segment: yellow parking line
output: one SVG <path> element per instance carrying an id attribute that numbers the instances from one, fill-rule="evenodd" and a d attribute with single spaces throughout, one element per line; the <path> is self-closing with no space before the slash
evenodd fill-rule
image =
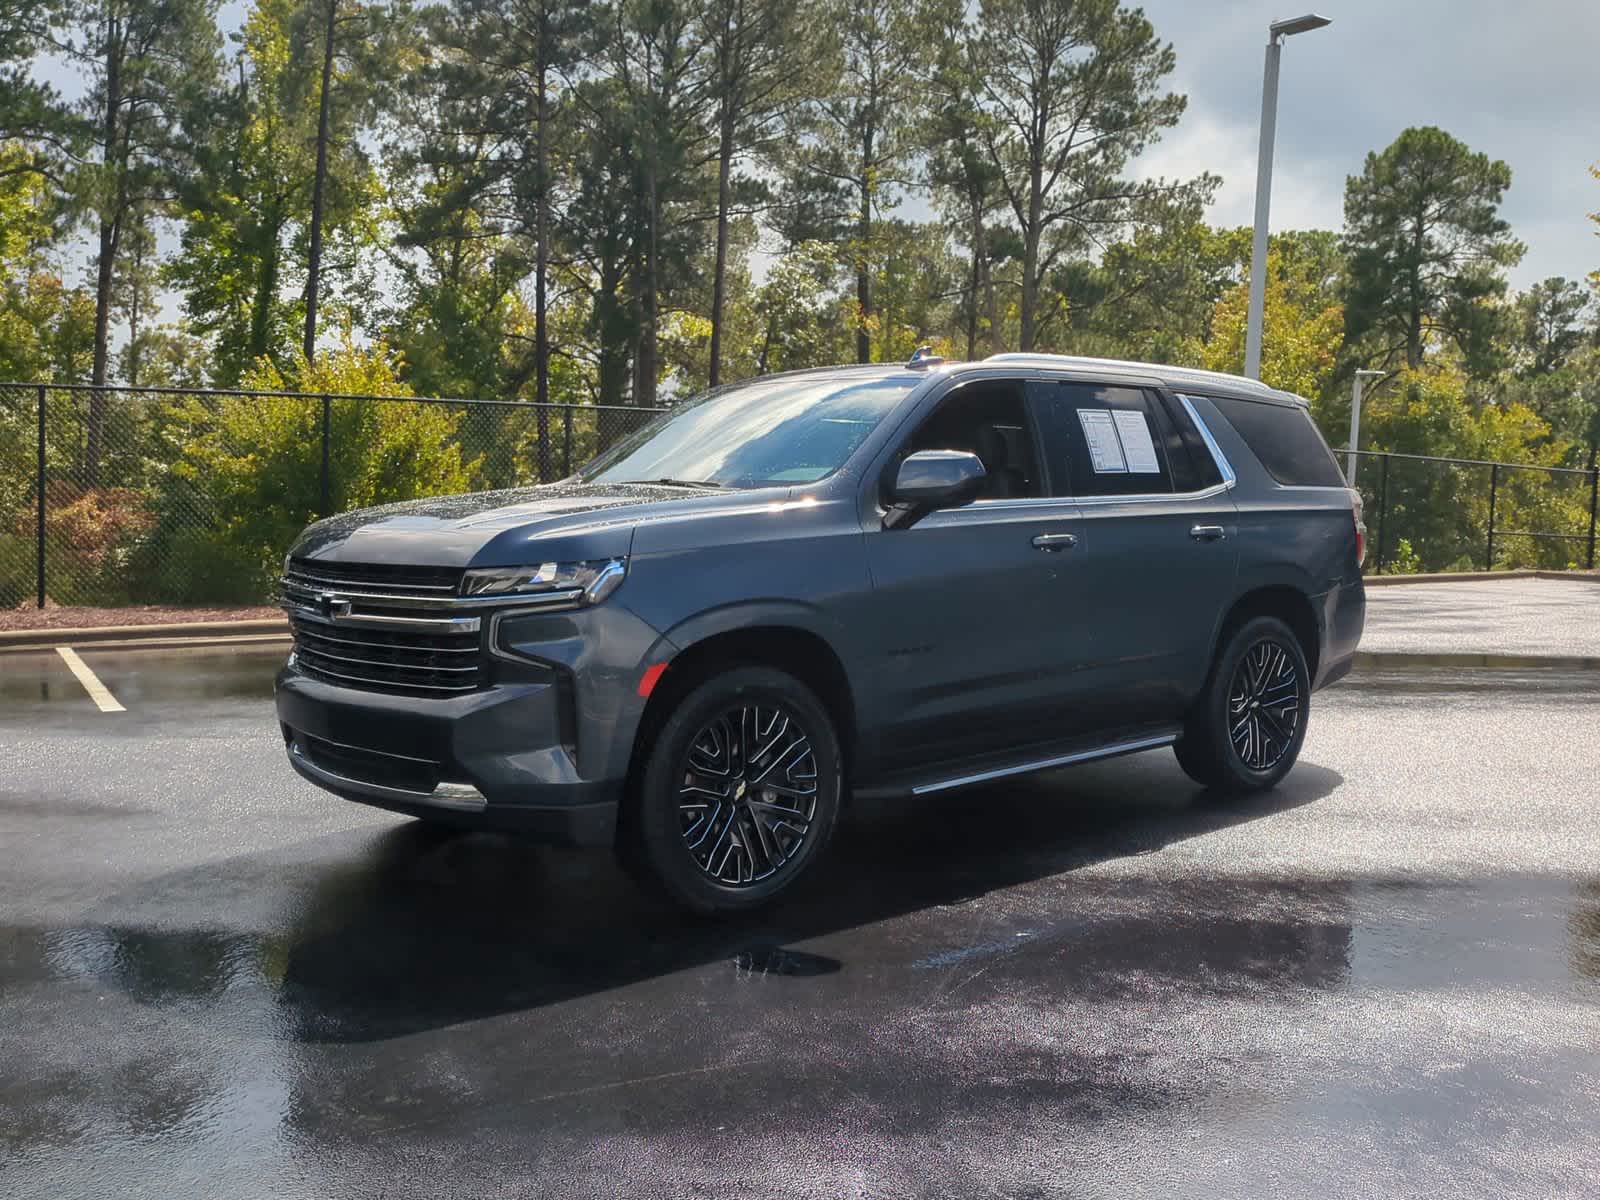
<path id="1" fill-rule="evenodd" d="M 70 646 L 57 646 L 57 651 L 68 667 L 85 689 L 91 698 L 102 712 L 123 712 L 124 708 Z"/>

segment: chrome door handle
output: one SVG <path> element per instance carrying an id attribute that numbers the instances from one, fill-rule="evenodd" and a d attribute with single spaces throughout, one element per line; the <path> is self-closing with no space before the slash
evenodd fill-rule
<path id="1" fill-rule="evenodd" d="M 1032 538 L 1032 545 L 1036 548 L 1050 552 L 1073 548 L 1077 543 L 1077 535 L 1070 533 L 1038 534 Z"/>
<path id="2" fill-rule="evenodd" d="M 1190 537 L 1198 541 L 1216 541 L 1225 539 L 1225 531 L 1223 527 L 1218 525 L 1196 525 L 1190 529 Z"/>

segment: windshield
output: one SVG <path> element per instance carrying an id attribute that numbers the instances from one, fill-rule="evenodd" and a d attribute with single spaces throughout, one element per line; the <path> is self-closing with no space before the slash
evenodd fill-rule
<path id="1" fill-rule="evenodd" d="M 836 471 L 897 403 L 923 380 L 919 375 L 902 374 L 869 379 L 840 375 L 759 379 L 707 392 L 679 406 L 595 460 L 579 474 L 587 483 L 666 482 L 735 488 L 812 483 Z"/>

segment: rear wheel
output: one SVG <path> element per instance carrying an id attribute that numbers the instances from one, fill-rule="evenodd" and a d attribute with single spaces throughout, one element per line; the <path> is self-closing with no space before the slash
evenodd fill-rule
<path id="1" fill-rule="evenodd" d="M 829 714 L 812 692 L 789 674 L 770 668 L 751 666 L 724 669 L 695 686 L 679 702 L 652 739 L 634 787 L 624 831 L 626 856 L 677 903 L 704 914 L 754 908 L 789 888 L 822 852 L 837 822 L 842 786 L 839 741 Z"/>
<path id="2" fill-rule="evenodd" d="M 1294 765 L 1303 742 L 1309 710 L 1310 680 L 1304 653 L 1294 632 L 1278 617 L 1254 617 L 1230 634 L 1214 663 L 1206 687 L 1174 749 L 1181 767 L 1198 783 L 1230 792 L 1260 791 L 1275 786 Z"/>

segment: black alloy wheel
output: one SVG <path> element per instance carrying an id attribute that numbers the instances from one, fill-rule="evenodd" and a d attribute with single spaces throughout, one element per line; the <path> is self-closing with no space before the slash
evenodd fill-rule
<path id="1" fill-rule="evenodd" d="M 1174 749 L 1181 767 L 1196 782 L 1222 792 L 1252 792 L 1274 787 L 1293 767 L 1303 742 L 1309 712 L 1311 681 L 1304 650 L 1292 629 L 1278 617 L 1258 616 L 1228 631 L 1213 663 L 1203 694 L 1198 698 Z"/>
<path id="2" fill-rule="evenodd" d="M 771 877 L 802 850 L 811 832 L 818 796 L 817 760 L 799 718 L 784 706 L 752 702 L 724 711 L 703 725 L 690 740 L 683 756 L 677 802 L 684 844 L 701 871 L 720 885 L 739 889 Z"/>
<path id="3" fill-rule="evenodd" d="M 661 698 L 665 714 L 650 733 L 620 818 L 619 845 L 624 862 L 682 906 L 701 913 L 741 911 L 757 907 L 789 888 L 816 860 L 833 834 L 842 801 L 842 753 L 831 715 L 811 690 L 788 673 L 770 667 L 735 665 L 678 686 Z"/>
<path id="4" fill-rule="evenodd" d="M 1273 638 L 1262 638 L 1249 646 L 1239 660 L 1228 689 L 1229 739 L 1241 762 L 1252 771 L 1264 772 L 1272 770 L 1293 743 L 1299 724 L 1301 692 L 1296 666 L 1287 649 Z"/>

